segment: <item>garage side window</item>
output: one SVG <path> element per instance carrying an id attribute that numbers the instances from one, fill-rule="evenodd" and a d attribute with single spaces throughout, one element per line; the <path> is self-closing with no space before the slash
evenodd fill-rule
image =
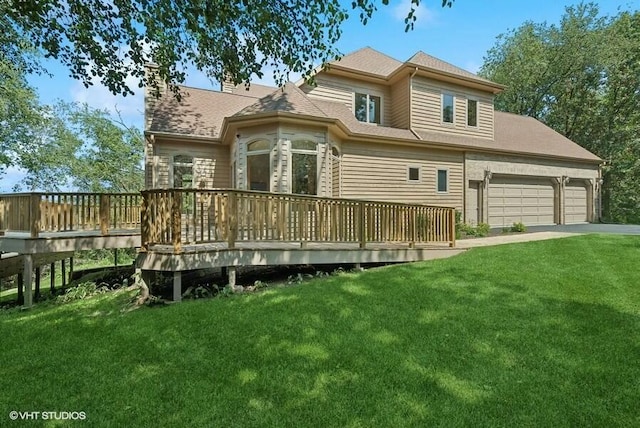
<path id="1" fill-rule="evenodd" d="M 409 166 L 407 172 L 407 178 L 409 182 L 419 182 L 420 180 L 420 167 L 418 166 Z"/>
<path id="2" fill-rule="evenodd" d="M 438 169 L 437 172 L 437 191 L 440 193 L 444 193 L 448 192 L 448 170 L 444 169 Z"/>

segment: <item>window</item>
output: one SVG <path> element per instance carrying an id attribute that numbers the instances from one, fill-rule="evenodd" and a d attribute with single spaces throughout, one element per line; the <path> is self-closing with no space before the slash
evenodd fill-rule
<path id="1" fill-rule="evenodd" d="M 268 191 L 270 190 L 270 143 L 266 140 L 257 140 L 247 144 L 247 187 L 249 190 Z"/>
<path id="2" fill-rule="evenodd" d="M 292 162 L 291 169 L 291 177 L 292 183 L 291 188 L 291 192 L 295 194 L 317 195 L 317 143 L 307 140 L 296 140 L 291 143 L 291 158 Z"/>
<path id="3" fill-rule="evenodd" d="M 173 157 L 173 188 L 193 188 L 193 157 L 184 155 L 177 155 Z"/>
<path id="4" fill-rule="evenodd" d="M 442 94 L 442 121 L 445 123 L 454 123 L 454 96 L 450 94 Z"/>
<path id="5" fill-rule="evenodd" d="M 381 124 L 381 98 L 378 96 L 369 95 L 369 94 L 356 93 L 355 96 L 354 110 L 356 118 L 360 121 L 363 122 Z"/>
<path id="6" fill-rule="evenodd" d="M 471 127 L 478 127 L 478 104 L 477 100 L 467 99 L 467 125 Z"/>
<path id="7" fill-rule="evenodd" d="M 408 181 L 420 181 L 420 168 L 418 167 L 408 167 Z"/>
<path id="8" fill-rule="evenodd" d="M 437 172 L 437 191 L 440 193 L 444 193 L 448 192 L 448 170 L 444 169 L 438 169 Z"/>

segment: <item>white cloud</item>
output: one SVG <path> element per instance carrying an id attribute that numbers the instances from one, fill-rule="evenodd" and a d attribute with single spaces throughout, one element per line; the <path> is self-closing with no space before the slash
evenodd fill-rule
<path id="1" fill-rule="evenodd" d="M 120 112 L 125 122 L 140 125 L 143 121 L 144 109 L 143 105 L 144 95 L 144 88 L 138 88 L 138 80 L 129 76 L 125 79 L 126 85 L 134 91 L 134 95 L 125 96 L 112 94 L 109 89 L 96 80 L 93 85 L 87 88 L 80 82 L 75 82 L 72 86 L 70 90 L 71 99 L 76 102 L 85 103 L 94 108 L 106 110 L 113 114 Z"/>
<path id="2" fill-rule="evenodd" d="M 435 22 L 435 13 L 425 6 L 426 0 L 422 0 L 417 8 L 410 0 L 402 0 L 394 6 L 392 6 L 391 11 L 394 18 L 399 21 L 404 21 L 411 9 L 414 8 L 415 12 L 414 14 L 416 18 L 415 27 L 424 27 Z"/>

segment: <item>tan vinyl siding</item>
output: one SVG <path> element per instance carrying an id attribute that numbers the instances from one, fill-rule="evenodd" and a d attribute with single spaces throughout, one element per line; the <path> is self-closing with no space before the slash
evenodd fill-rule
<path id="1" fill-rule="evenodd" d="M 144 155 L 145 169 L 145 189 L 149 189 L 153 188 L 153 182 L 154 160 L 154 152 L 150 137 L 146 136 L 145 139 Z"/>
<path id="2" fill-rule="evenodd" d="M 154 162 L 155 166 L 153 188 L 168 188 L 172 186 L 172 160 L 175 155 L 185 155 L 192 156 L 194 160 L 194 187 L 209 188 L 230 188 L 230 158 L 229 147 L 225 146 L 176 140 L 156 140 Z"/>
<path id="3" fill-rule="evenodd" d="M 391 107 L 390 126 L 398 128 L 408 129 L 410 126 L 410 116 L 409 112 L 410 100 L 410 79 L 407 78 L 400 81 L 391 87 Z"/>
<path id="4" fill-rule="evenodd" d="M 346 142 L 342 144 L 341 175 L 341 197 L 449 206 L 463 209 L 463 154 L 459 153 L 412 147 L 392 146 L 366 143 Z M 447 193 L 438 193 L 436 187 L 437 169 L 445 169 L 449 171 L 449 188 Z M 408 182 L 407 177 L 407 166 L 418 166 L 421 170 L 420 182 Z"/>
<path id="5" fill-rule="evenodd" d="M 380 96 L 382 100 L 382 120 L 381 125 L 386 126 L 391 126 L 392 119 L 392 107 L 391 92 L 388 86 L 341 77 L 326 75 L 320 75 L 316 77 L 316 86 L 303 85 L 302 89 L 310 98 L 343 103 L 353 112 L 354 93 L 366 93 L 371 95 Z"/>
<path id="6" fill-rule="evenodd" d="M 597 179 L 598 173 L 598 165 L 560 160 L 555 160 L 531 157 L 500 155 L 467 152 L 466 157 L 466 174 L 468 180 L 483 180 L 486 169 L 494 174 L 513 175 L 520 175 L 544 177 L 567 177 L 579 179 L 588 179 L 593 180 Z"/>
<path id="7" fill-rule="evenodd" d="M 458 86 L 437 82 L 421 77 L 414 77 L 412 81 L 411 114 L 411 126 L 419 130 L 425 130 L 492 139 L 494 134 L 493 121 L 493 95 Z M 455 116 L 453 124 L 442 124 L 441 100 L 443 92 L 454 96 L 454 112 Z M 478 100 L 478 127 L 467 127 L 467 98 Z"/>
<path id="8" fill-rule="evenodd" d="M 349 85 L 344 82 L 330 76 L 322 75 L 318 75 L 315 79 L 316 86 L 303 85 L 301 89 L 310 97 L 327 101 L 343 103 L 344 104 L 351 109 L 353 102 L 353 91 Z"/>

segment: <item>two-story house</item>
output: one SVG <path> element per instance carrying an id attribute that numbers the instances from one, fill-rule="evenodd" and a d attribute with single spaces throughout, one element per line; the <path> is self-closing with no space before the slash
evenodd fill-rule
<path id="1" fill-rule="evenodd" d="M 494 111 L 493 99 L 504 87 L 420 52 L 403 63 L 370 48 L 363 48 L 317 71 L 314 86 L 301 81 L 276 88 L 253 84 L 248 88 L 223 84 L 220 91 L 182 87 L 183 99 L 179 102 L 169 95 L 159 98 L 145 97 L 146 130 L 146 188 L 194 187 L 209 188 L 232 188 L 344 198 L 395 201 L 456 207 L 468 223 L 488 222 L 492 227 L 509 226 L 517 221 L 529 225 L 594 221 L 601 159 L 532 118 Z"/>

